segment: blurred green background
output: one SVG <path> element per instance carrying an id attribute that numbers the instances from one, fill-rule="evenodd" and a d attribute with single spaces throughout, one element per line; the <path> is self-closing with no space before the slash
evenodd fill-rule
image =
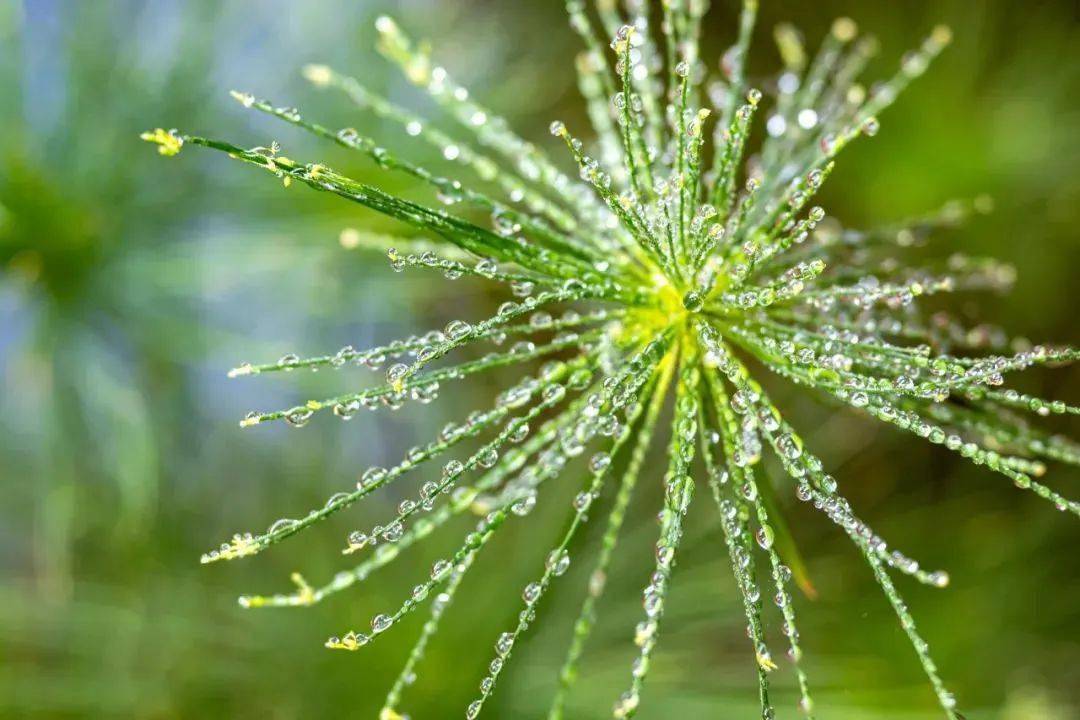
<path id="1" fill-rule="evenodd" d="M 339 569 L 343 534 L 382 517 L 401 497 L 391 492 L 253 560 L 200 568 L 197 556 L 232 533 L 315 507 L 370 463 L 386 463 L 495 391 L 482 381 L 426 407 L 342 422 L 318 419 L 301 432 L 273 426 L 240 432 L 235 422 L 249 409 L 283 407 L 318 390 L 367 382 L 359 370 L 226 381 L 225 370 L 239 363 L 369 344 L 425 328 L 490 309 L 489 287 L 391 272 L 383 259 L 344 250 L 336 240 L 343 226 L 399 230 L 355 205 L 275 183 L 212 155 L 190 150 L 167 162 L 136 138 L 146 127 L 176 127 L 256 146 L 277 138 L 291 157 L 321 160 L 396 191 L 411 191 L 401 179 L 245 111 L 227 96 L 233 87 L 303 108 L 309 116 L 375 133 L 399 150 L 409 144 L 335 95 L 313 91 L 298 76 L 303 63 L 319 61 L 350 72 L 409 107 L 431 109 L 373 52 L 372 18 L 390 9 L 413 35 L 434 39 L 438 57 L 486 104 L 503 112 L 522 133 L 545 143 L 552 118 L 582 128 L 585 116 L 571 68 L 578 45 L 557 1 L 330 0 L 243 2 L 1 0 L 0 10 L 0 718 L 373 717 L 421 622 L 420 613 L 359 654 L 326 652 L 321 641 L 398 602 L 460 528 L 380 572 L 368 585 L 307 610 L 242 611 L 237 594 L 285 590 L 293 569 L 319 581 Z M 1080 16 L 1072 2 L 765 2 L 750 66 L 754 78 L 777 67 L 769 35 L 776 22 L 793 20 L 814 47 L 835 15 L 851 15 L 883 45 L 868 75 L 880 77 L 938 21 L 954 27 L 955 46 L 882 117 L 882 133 L 846 152 L 822 199 L 829 213 L 854 226 L 887 221 L 939 207 L 947 198 L 992 194 L 997 211 L 937 237 L 935 248 L 996 255 L 1017 265 L 1021 277 L 1012 296 L 959 301 L 959 310 L 1038 340 L 1080 343 L 1075 285 L 1080 269 Z M 932 591 L 900 581 L 942 671 L 970 720 L 1061 720 L 1080 716 L 1080 527 L 1044 503 L 944 451 L 813 402 L 800 393 L 778 390 L 778 400 L 825 458 L 861 515 L 898 546 L 953 575 L 948 591 Z M 872 578 L 841 534 L 810 508 L 791 506 L 789 516 L 820 597 L 797 599 L 806 661 L 822 718 L 939 718 L 916 660 Z M 697 505 L 674 589 L 673 610 L 640 716 L 644 718 L 756 717 L 754 673 L 727 564 L 707 502 Z M 462 716 L 499 632 L 517 615 L 520 586 L 536 573 L 563 517 L 552 502 L 494 544 L 465 585 L 404 706 L 418 719 Z M 634 508 L 570 717 L 604 718 L 626 681 L 654 529 L 655 488 L 646 486 Z M 489 706 L 490 717 L 538 718 L 546 704 L 588 570 L 579 561 L 541 611 L 541 628 L 524 642 Z M 1076 403 L 1080 395 L 1080 371 L 1066 368 L 1026 373 L 1021 388 Z M 733 40 L 735 2 L 716 2 L 706 25 L 710 58 Z M 1080 493 L 1080 473 L 1055 466 L 1048 483 L 1068 495 Z M 778 672 L 779 718 L 797 717 L 789 681 Z"/>

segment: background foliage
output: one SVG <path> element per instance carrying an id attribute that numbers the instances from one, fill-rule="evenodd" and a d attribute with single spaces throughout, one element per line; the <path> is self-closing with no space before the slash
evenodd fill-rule
<path id="1" fill-rule="evenodd" d="M 296 566 L 322 578 L 337 569 L 339 542 L 356 515 L 245 563 L 199 568 L 197 556 L 219 537 L 319 502 L 366 464 L 386 459 L 430 434 L 466 400 L 449 392 L 434 406 L 404 410 L 385 422 L 315 423 L 301 433 L 278 427 L 240 432 L 234 422 L 252 407 L 283 406 L 328 381 L 318 375 L 226 382 L 223 371 L 240 362 L 363 344 L 446 322 L 448 292 L 457 318 L 491 305 L 481 286 L 394 275 L 380 258 L 349 253 L 336 242 L 345 226 L 393 230 L 383 219 L 318 194 L 272 187 L 209 155 L 184 156 L 167 167 L 136 136 L 155 124 L 270 141 L 403 192 L 403 181 L 242 111 L 226 93 L 241 88 L 380 135 L 378 124 L 300 81 L 300 66 L 317 60 L 358 74 L 405 105 L 423 105 L 372 51 L 372 18 L 392 8 L 405 27 L 436 42 L 437 54 L 486 102 L 542 143 L 551 118 L 585 121 L 569 66 L 578 48 L 557 2 L 315 1 L 218 3 L 45 1 L 0 3 L 0 615 L 0 717 L 371 717 L 407 648 L 388 639 L 356 655 L 325 652 L 325 635 L 363 620 L 411 587 L 417 572 L 396 563 L 360 591 L 309 610 L 244 612 L 234 602 L 239 592 L 281 590 Z M 880 38 L 884 68 L 937 21 L 953 25 L 956 43 L 882 120 L 882 133 L 848 151 L 822 198 L 830 213 L 861 226 L 935 208 L 949 198 L 990 193 L 997 211 L 938 237 L 939 244 L 1009 260 L 1021 273 L 1014 295 L 983 302 L 981 316 L 1035 339 L 1080 343 L 1074 284 L 1080 261 L 1080 152 L 1074 138 L 1080 115 L 1080 24 L 1070 2 L 914 2 L 894 4 L 831 0 L 819 3 L 764 3 L 750 76 L 776 67 L 768 34 L 777 21 L 793 20 L 812 41 L 843 13 Z M 810 434 L 865 519 L 926 563 L 952 572 L 949 591 L 906 590 L 943 671 L 972 719 L 1041 720 L 1076 717 L 1080 701 L 1080 528 L 1032 497 L 1014 492 L 942 450 L 794 397 L 777 399 Z M 803 507 L 790 510 L 820 597 L 802 602 L 802 635 L 823 716 L 834 718 L 937 718 L 916 661 L 868 572 L 835 528 Z M 753 669 L 745 661 L 742 623 L 715 527 L 701 505 L 673 588 L 673 614 L 641 716 L 753 715 Z M 470 581 L 490 586 L 456 608 L 426 664 L 426 691 L 407 703 L 416 718 L 459 716 L 488 657 L 491 638 L 474 628 L 504 626 L 562 519 L 550 507 L 523 532 L 508 531 Z M 652 527 L 645 501 L 636 508 L 572 717 L 606 717 L 631 653 L 627 628 L 635 617 Z M 493 698 L 492 717 L 529 717 L 543 708 L 566 637 L 553 626 L 529 640 Z M 1028 371 L 1025 390 L 1074 402 L 1080 395 L 1080 371 Z M 734 3 L 715 2 L 708 37 L 717 52 L 733 39 Z M 567 583 L 542 612 L 568 618 L 579 602 Z M 1049 484 L 1075 496 L 1077 473 L 1055 467 Z M 540 524 L 551 532 L 539 542 L 529 535 Z"/>

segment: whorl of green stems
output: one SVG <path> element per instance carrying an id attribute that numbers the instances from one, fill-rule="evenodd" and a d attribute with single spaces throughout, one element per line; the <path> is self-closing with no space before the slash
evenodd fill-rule
<path id="1" fill-rule="evenodd" d="M 283 155 L 277 143 L 250 148 L 161 128 L 142 135 L 168 157 L 190 144 L 218 151 L 291 183 L 325 191 L 389 216 L 430 239 L 403 237 L 398 245 L 348 229 L 342 245 L 384 248 L 393 270 L 429 270 L 508 285 L 513 297 L 481 321 L 452 320 L 445 328 L 359 351 L 347 345 L 333 354 L 238 366 L 230 376 L 352 366 L 385 370 L 385 381 L 340 395 L 245 417 L 243 428 L 278 420 L 301 428 L 323 409 L 346 421 L 360 412 L 436 401 L 441 385 L 505 366 L 530 368 L 487 409 L 474 411 L 390 468 L 368 467 L 355 485 L 298 519 L 278 519 L 263 533 L 240 533 L 202 557 L 205 563 L 253 555 L 408 475 L 423 480 L 383 523 L 348 534 L 343 552 L 367 556 L 319 587 L 294 574 L 294 592 L 241 598 L 244 607 L 311 605 L 357 584 L 441 527 L 471 513 L 479 519 L 395 609 L 326 642 L 333 649 L 357 650 L 429 601 L 429 617 L 383 707 L 382 720 L 401 718 L 398 708 L 465 574 L 505 522 L 527 516 L 546 487 L 588 460 L 567 530 L 547 554 L 539 578 L 525 587 L 519 620 L 496 638 L 494 657 L 465 716 L 478 717 L 540 601 L 569 566 L 573 540 L 591 514 L 606 513 L 606 527 L 548 717 L 561 718 L 592 628 L 600 621 L 597 604 L 648 449 L 666 442 L 667 464 L 653 571 L 643 593 L 644 618 L 633 631 L 638 653 L 613 717 L 632 717 L 640 706 L 694 489 L 707 484 L 748 625 L 763 719 L 775 717 L 768 677 L 784 662 L 772 655 L 766 620 L 775 604 L 805 714 L 814 712 L 789 583 L 811 590 L 803 565 L 760 465 L 767 450 L 779 458 L 795 495 L 823 512 L 851 538 L 898 617 L 947 717 L 960 717 L 892 577 L 898 574 L 937 588 L 950 579 L 895 549 L 856 515 L 839 486 L 766 394 L 746 360 L 817 394 L 952 450 L 1077 516 L 1080 505 L 1037 481 L 1051 460 L 1080 466 L 1080 444 L 1032 426 L 1024 415 L 1080 414 L 1080 407 L 1000 388 L 1009 372 L 1078 360 L 1077 349 L 1026 345 L 987 325 L 972 330 L 937 312 L 930 323 L 918 308 L 924 295 L 1007 290 L 1015 278 L 1011 268 L 993 259 L 958 256 L 917 266 L 896 262 L 897 251 L 989 207 L 983 198 L 875 230 L 848 229 L 811 203 L 846 145 L 880 130 L 877 117 L 950 41 L 949 30 L 939 27 L 869 94 L 856 81 L 873 49 L 849 19 L 840 18 L 810 60 L 797 33 L 785 25 L 775 33 L 783 65 L 773 99 L 747 85 L 745 60 L 756 17 L 757 0 L 745 0 L 734 44 L 725 54 L 715 83 L 697 52 L 706 0 L 664 1 L 660 33 L 650 32 L 650 2 L 596 2 L 597 28 L 582 0 L 566 1 L 571 24 L 587 46 L 576 67 L 595 135 L 587 141 L 556 120 L 550 127 L 569 152 L 557 160 L 479 103 L 388 17 L 377 20 L 378 48 L 457 125 L 447 132 L 323 65 L 308 66 L 304 74 L 318 87 L 336 89 L 464 171 L 462 179 L 428 170 L 349 128 L 331 129 L 245 92 L 232 94 L 243 105 L 358 153 L 387 171 L 404 173 L 434 191 L 436 204 L 402 199 L 319 163 L 300 163 Z M 746 163 L 753 118 L 763 113 L 767 133 L 751 166 Z M 596 502 L 609 487 L 615 503 L 601 512 Z M 660 431 L 672 383 L 675 410 Z M 491 214 L 491 228 L 475 222 L 476 211 Z M 489 345 L 479 358 L 451 359 Z"/>

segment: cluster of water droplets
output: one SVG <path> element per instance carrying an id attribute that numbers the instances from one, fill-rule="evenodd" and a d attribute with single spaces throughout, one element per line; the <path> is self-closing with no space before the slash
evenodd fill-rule
<path id="1" fill-rule="evenodd" d="M 466 718 L 476 718 L 494 688 L 496 681 L 518 638 L 535 621 L 535 607 L 554 579 L 564 574 L 569 567 L 570 559 L 567 547 L 580 525 L 587 521 L 589 509 L 598 495 L 611 465 L 612 457 L 630 437 L 629 430 L 643 410 L 643 406 L 637 399 L 663 354 L 660 343 L 652 341 L 635 354 L 619 374 L 605 378 L 600 391 L 587 395 L 579 416 L 560 435 L 558 443 L 549 451 L 550 456 L 546 461 L 542 456 L 536 470 L 538 474 L 546 470 L 556 475 L 569 459 L 582 454 L 587 444 L 597 437 L 617 438 L 610 452 L 601 449 L 588 458 L 589 478 L 584 487 L 572 500 L 574 518 L 562 541 L 546 556 L 544 572 L 540 579 L 527 584 L 521 592 L 524 605 L 514 630 L 500 634 L 495 644 L 495 657 L 489 665 L 489 673 L 480 682 L 480 697 L 468 705 Z M 535 492 L 525 495 L 526 509 L 521 514 L 529 511 L 535 503 Z M 626 422 L 620 422 L 615 412 L 624 413 Z M 508 485 L 507 490 L 516 491 L 513 485 Z"/>

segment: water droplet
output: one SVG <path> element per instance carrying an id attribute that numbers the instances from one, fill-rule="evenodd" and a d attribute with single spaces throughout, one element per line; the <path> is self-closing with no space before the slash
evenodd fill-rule
<path id="1" fill-rule="evenodd" d="M 698 312 L 704 305 L 704 299 L 702 295 L 695 291 L 689 291 L 683 297 L 682 302 L 685 309 L 691 312 Z"/>
<path id="2" fill-rule="evenodd" d="M 472 331 L 472 326 L 467 322 L 460 320 L 454 320 L 447 324 L 445 331 L 448 336 L 453 340 L 460 340 L 468 336 Z"/>
<path id="3" fill-rule="evenodd" d="M 522 597 L 526 604 L 532 604 L 536 602 L 541 593 L 542 588 L 539 582 L 532 582 L 525 587 L 522 593 Z"/>
<path id="4" fill-rule="evenodd" d="M 308 423 L 313 415 L 313 411 L 306 407 L 299 407 L 291 410 L 285 415 L 286 422 L 292 427 L 301 428 Z"/>
<path id="5" fill-rule="evenodd" d="M 438 560 L 433 565 L 431 571 L 431 580 L 437 580 L 451 571 L 452 563 L 446 560 Z"/>
<path id="6" fill-rule="evenodd" d="M 267 535 L 273 535 L 293 529 L 299 525 L 299 521 L 294 519 L 282 518 L 271 524 L 267 530 Z"/>
<path id="7" fill-rule="evenodd" d="M 605 452 L 598 452 L 591 457 L 589 461 L 589 469 L 594 473 L 598 474 L 607 469 L 611 462 L 611 456 Z"/>
<path id="8" fill-rule="evenodd" d="M 357 485 L 358 489 L 368 489 L 377 485 L 383 481 L 387 476 L 388 472 L 385 468 L 374 466 L 365 470 L 360 480 Z"/>
<path id="9" fill-rule="evenodd" d="M 334 404 L 333 411 L 336 416 L 344 420 L 350 420 L 358 411 L 360 407 L 360 402 L 356 398 L 345 402 Z"/>
<path id="10" fill-rule="evenodd" d="M 553 575 L 560 576 L 564 574 L 568 568 L 570 563 L 569 555 L 566 550 L 555 549 L 549 554 L 546 562 L 546 566 Z"/>
<path id="11" fill-rule="evenodd" d="M 536 498 L 535 493 L 531 493 L 511 504 L 511 512 L 518 516 L 525 516 L 536 506 Z"/>
<path id="12" fill-rule="evenodd" d="M 385 631 L 392 625 L 393 619 L 389 616 L 385 614 L 379 614 L 374 616 L 371 622 L 372 631 L 377 634 Z"/>

